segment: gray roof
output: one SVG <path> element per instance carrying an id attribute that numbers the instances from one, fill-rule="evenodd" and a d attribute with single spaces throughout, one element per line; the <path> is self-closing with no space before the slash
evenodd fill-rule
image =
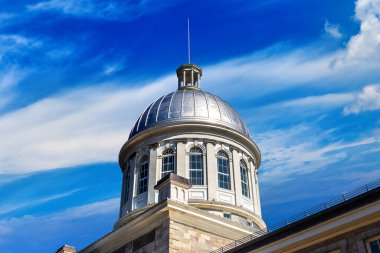
<path id="1" fill-rule="evenodd" d="M 187 89 L 180 89 L 176 91 L 159 98 L 154 102 L 140 115 L 131 131 L 129 138 L 131 138 L 137 134 L 145 130 L 161 124 L 180 124 L 186 122 L 202 122 L 220 125 L 237 131 L 245 136 L 250 138 L 250 133 L 240 116 L 229 104 L 220 98 L 210 93 L 201 90 Z"/>

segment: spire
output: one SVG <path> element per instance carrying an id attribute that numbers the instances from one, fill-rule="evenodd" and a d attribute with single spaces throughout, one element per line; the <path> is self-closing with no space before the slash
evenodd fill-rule
<path id="1" fill-rule="evenodd" d="M 200 80 L 202 76 L 202 69 L 198 66 L 194 64 L 191 64 L 190 51 L 190 21 L 188 17 L 187 27 L 188 47 L 188 64 L 184 64 L 178 67 L 176 71 L 177 72 L 178 82 L 178 89 L 200 89 Z"/>
<path id="2" fill-rule="evenodd" d="M 188 30 L 188 64 L 191 64 L 190 55 L 190 22 L 188 17 L 188 28 L 187 26 Z"/>

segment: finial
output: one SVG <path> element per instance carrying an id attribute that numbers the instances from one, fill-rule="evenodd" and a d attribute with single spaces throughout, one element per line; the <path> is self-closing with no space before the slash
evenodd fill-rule
<path id="1" fill-rule="evenodd" d="M 189 64 L 191 63 L 190 58 L 190 22 L 188 17 L 188 64 Z"/>

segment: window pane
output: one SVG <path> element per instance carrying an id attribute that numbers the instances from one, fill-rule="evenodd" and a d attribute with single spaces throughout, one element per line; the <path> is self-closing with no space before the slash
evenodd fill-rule
<path id="1" fill-rule="evenodd" d="M 370 242 L 370 245 L 371 253 L 380 253 L 380 240 L 377 240 Z"/>
<path id="2" fill-rule="evenodd" d="M 241 162 L 240 165 L 241 184 L 242 188 L 242 194 L 247 197 L 251 196 L 249 194 L 248 176 L 247 174 L 248 174 L 247 168 L 245 164 L 246 163 Z"/>
<path id="3" fill-rule="evenodd" d="M 148 181 L 149 165 L 147 159 L 148 158 L 144 158 L 141 163 L 140 166 L 139 174 L 138 187 L 138 194 L 140 194 L 146 192 L 148 187 Z"/>
<path id="4" fill-rule="evenodd" d="M 230 181 L 229 162 L 227 155 L 223 152 L 219 152 L 218 155 L 217 161 L 218 171 L 218 185 L 220 188 L 227 189 L 231 189 Z"/>
<path id="5" fill-rule="evenodd" d="M 204 184 L 203 173 L 203 157 L 202 150 L 199 148 L 192 148 L 190 151 L 190 157 L 189 155 L 190 165 L 189 163 L 190 169 L 189 167 L 190 175 L 190 183 L 194 185 L 202 185 Z"/>
<path id="6" fill-rule="evenodd" d="M 161 178 L 162 178 L 171 173 L 175 173 L 174 155 L 174 151 L 172 149 L 168 149 L 163 152 L 162 163 L 162 169 Z"/>
<path id="7" fill-rule="evenodd" d="M 128 164 L 126 175 L 125 188 L 124 200 L 124 204 L 128 202 L 129 198 L 129 194 L 130 190 L 129 192 L 130 184 L 130 164 Z"/>

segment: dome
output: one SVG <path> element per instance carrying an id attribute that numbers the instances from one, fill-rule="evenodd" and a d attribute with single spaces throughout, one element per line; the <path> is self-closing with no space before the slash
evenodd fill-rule
<path id="1" fill-rule="evenodd" d="M 239 115 L 227 102 L 209 92 L 202 91 L 201 89 L 191 89 L 187 86 L 186 88 L 180 89 L 161 97 L 152 103 L 139 117 L 131 131 L 129 138 L 131 138 L 137 134 L 147 129 L 163 124 L 171 124 L 175 125 L 183 123 L 202 122 L 210 124 L 214 124 L 232 129 L 250 138 L 250 134 L 248 129 Z"/>

